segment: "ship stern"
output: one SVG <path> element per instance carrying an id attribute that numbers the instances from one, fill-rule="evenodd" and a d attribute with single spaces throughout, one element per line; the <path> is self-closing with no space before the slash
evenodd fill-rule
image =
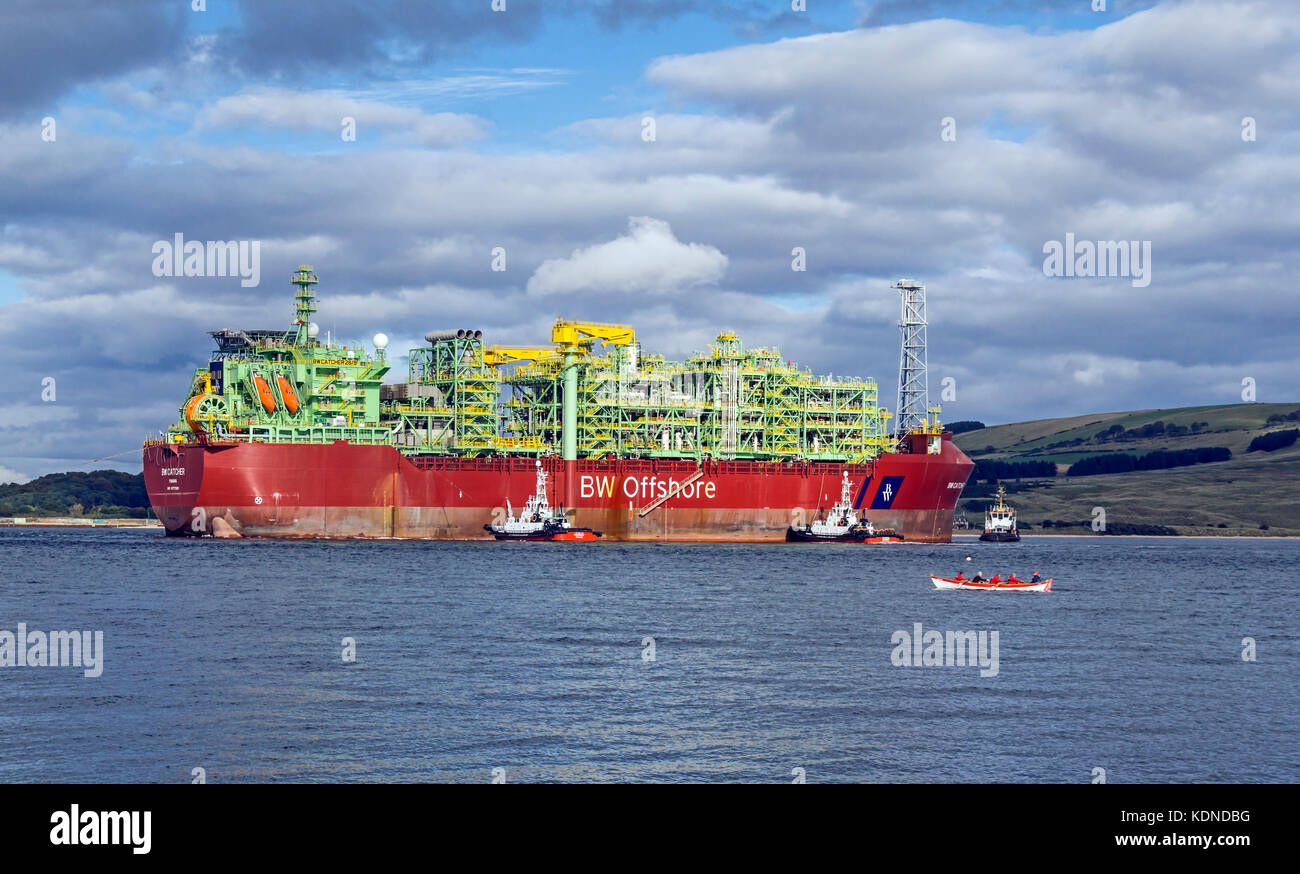
<path id="1" fill-rule="evenodd" d="M 199 536 L 211 533 L 205 511 L 199 503 L 199 494 L 203 479 L 205 454 L 201 446 L 194 445 L 151 442 L 143 447 L 143 474 L 151 508 L 170 536 Z"/>

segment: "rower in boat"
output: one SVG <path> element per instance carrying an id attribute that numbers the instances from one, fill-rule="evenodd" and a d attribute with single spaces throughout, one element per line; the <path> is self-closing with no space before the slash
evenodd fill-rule
<path id="1" fill-rule="evenodd" d="M 1034 571 L 1031 581 L 1033 583 L 1039 583 L 1042 581 L 1039 571 Z"/>

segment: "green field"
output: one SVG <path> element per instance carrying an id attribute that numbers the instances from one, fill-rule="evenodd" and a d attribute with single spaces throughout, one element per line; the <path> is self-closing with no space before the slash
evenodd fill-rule
<path id="1" fill-rule="evenodd" d="M 1027 533 L 1040 533 L 1042 520 L 1090 521 L 1095 507 L 1103 507 L 1108 523 L 1167 525 L 1185 534 L 1300 535 L 1300 443 L 1271 452 L 1246 452 L 1251 440 L 1262 433 L 1300 427 L 1299 421 L 1268 425 L 1269 416 L 1295 414 L 1300 404 L 1241 404 L 1108 413 L 998 425 L 958 435 L 954 440 L 976 460 L 1051 461 L 1059 465 L 1057 477 L 1003 481 L 1021 522 L 1032 526 Z M 1065 467 L 1083 457 L 1115 451 L 1139 456 L 1155 450 L 1178 450 L 1221 445 L 1232 450 L 1232 460 L 1170 469 L 1066 478 Z M 1159 421 L 1169 425 L 1205 424 L 1200 433 L 1094 443 L 1096 435 L 1116 424 L 1130 430 Z M 966 506 L 967 501 L 988 494 L 988 485 L 971 483 L 963 494 L 961 509 L 975 525 L 983 519 L 981 513 Z M 1081 439 L 1086 442 L 1068 446 L 1053 446 Z"/>

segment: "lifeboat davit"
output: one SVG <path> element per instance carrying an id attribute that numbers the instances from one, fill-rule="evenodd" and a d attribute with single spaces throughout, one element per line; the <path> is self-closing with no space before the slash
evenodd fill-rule
<path id="1" fill-rule="evenodd" d="M 290 414 L 296 414 L 299 408 L 299 403 L 292 385 L 283 375 L 277 374 L 276 378 L 281 397 L 286 407 Z"/>
<path id="2" fill-rule="evenodd" d="M 256 375 L 254 378 L 254 384 L 258 393 L 261 403 L 267 413 L 274 413 L 276 408 L 276 401 L 269 385 L 261 375 Z"/>

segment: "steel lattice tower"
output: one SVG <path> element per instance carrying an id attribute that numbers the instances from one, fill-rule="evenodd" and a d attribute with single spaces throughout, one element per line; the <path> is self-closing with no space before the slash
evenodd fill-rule
<path id="1" fill-rule="evenodd" d="M 911 431 L 924 429 L 927 423 L 928 387 L 927 370 L 925 285 L 914 280 L 902 279 L 890 286 L 900 291 L 901 301 L 901 317 L 898 323 L 901 333 L 901 348 L 894 439 L 900 440 Z"/>

